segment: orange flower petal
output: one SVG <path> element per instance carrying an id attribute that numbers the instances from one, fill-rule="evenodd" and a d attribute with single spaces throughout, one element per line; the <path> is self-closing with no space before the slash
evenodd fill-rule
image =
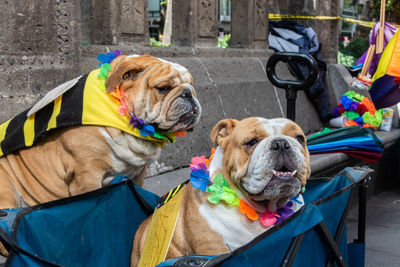
<path id="1" fill-rule="evenodd" d="M 210 163 L 214 156 L 216 149 L 217 148 L 212 147 L 211 151 L 211 155 L 207 160 L 206 158 L 205 164 L 208 165 Z"/>
<path id="2" fill-rule="evenodd" d="M 246 214 L 249 219 L 254 221 L 258 219 L 258 215 L 256 211 L 246 203 L 240 199 L 239 200 L 239 206 L 240 211 L 242 214 Z"/>
<path id="3" fill-rule="evenodd" d="M 185 137 L 187 132 L 185 131 L 181 131 L 183 132 L 174 132 L 173 134 L 178 137 L 183 137 L 181 138 Z"/>
<path id="4" fill-rule="evenodd" d="M 248 207 L 246 203 L 240 199 L 239 200 L 239 207 L 240 211 L 242 214 L 246 214 L 247 212 L 247 207 Z"/>
<path id="5" fill-rule="evenodd" d="M 120 98 L 121 100 L 121 91 L 119 90 L 119 86 L 117 86 L 115 90 L 110 93 L 110 95 L 119 100 Z"/>
<path id="6" fill-rule="evenodd" d="M 258 219 L 258 215 L 256 211 L 254 209 L 250 208 L 247 213 L 247 216 L 250 220 L 255 221 Z"/>

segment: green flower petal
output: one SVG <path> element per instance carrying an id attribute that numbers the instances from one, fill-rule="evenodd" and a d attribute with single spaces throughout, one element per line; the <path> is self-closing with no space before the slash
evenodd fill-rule
<path id="1" fill-rule="evenodd" d="M 235 191 L 231 189 L 224 178 L 222 174 L 218 174 L 214 179 L 214 184 L 208 187 L 207 187 L 206 191 L 209 192 L 213 192 L 209 195 L 208 199 L 210 203 L 216 204 L 220 202 L 222 200 L 224 201 L 231 206 L 238 206 L 239 204 L 239 198 Z"/>
<path id="2" fill-rule="evenodd" d="M 217 194 L 213 193 L 208 196 L 208 201 L 213 204 L 218 204 L 221 199 L 219 194 Z"/>
<path id="3" fill-rule="evenodd" d="M 224 184 L 224 182 L 226 183 L 224 178 L 222 174 L 220 172 L 219 175 L 218 173 L 214 179 L 214 184 L 219 185 L 221 188 Z"/>
<path id="4" fill-rule="evenodd" d="M 165 136 L 164 136 L 160 133 L 159 132 L 155 132 L 153 136 L 156 138 L 157 138 L 165 140 Z"/>
<path id="5" fill-rule="evenodd" d="M 357 113 L 353 111 L 349 112 L 346 113 L 348 114 L 346 114 L 349 120 L 353 120 L 359 117 L 360 115 Z"/>

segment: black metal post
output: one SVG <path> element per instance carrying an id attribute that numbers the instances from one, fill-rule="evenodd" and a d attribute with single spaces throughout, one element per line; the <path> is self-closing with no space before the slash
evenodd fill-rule
<path id="1" fill-rule="evenodd" d="M 288 88 L 290 89 L 286 89 L 287 107 L 287 118 L 293 121 L 295 121 L 296 107 L 296 103 L 297 93 L 296 89 Z"/>
<path id="2" fill-rule="evenodd" d="M 365 243 L 366 223 L 366 213 L 367 201 L 368 183 L 366 178 L 365 180 L 363 180 L 361 185 L 359 189 L 359 200 L 358 221 L 358 239 L 354 241 L 358 243 Z"/>

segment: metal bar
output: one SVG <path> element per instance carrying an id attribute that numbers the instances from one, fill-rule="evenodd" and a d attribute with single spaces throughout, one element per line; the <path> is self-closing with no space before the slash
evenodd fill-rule
<path id="1" fill-rule="evenodd" d="M 305 233 L 301 233 L 303 234 L 298 235 L 292 239 L 292 241 L 282 262 L 280 266 L 283 267 L 287 267 L 291 266 L 294 260 L 301 243 Z"/>
<path id="2" fill-rule="evenodd" d="M 367 199 L 368 183 L 366 178 L 362 183 L 359 189 L 359 200 L 358 221 L 358 239 L 354 241 L 358 243 L 365 243 L 366 222 L 366 215 Z"/>
<path id="3" fill-rule="evenodd" d="M 345 209 L 342 216 L 335 234 L 335 238 L 334 239 L 337 246 L 340 244 L 344 229 L 348 214 L 350 210 L 351 205 L 354 193 L 354 187 L 351 191 L 351 193 L 348 201 L 347 202 Z M 332 251 L 327 258 L 326 267 L 331 266 L 332 259 L 333 255 Z"/>
<path id="4" fill-rule="evenodd" d="M 296 104 L 296 100 L 297 92 L 295 89 L 286 89 L 287 108 L 287 118 L 293 121 L 295 121 L 296 107 L 295 109 Z"/>
<path id="5" fill-rule="evenodd" d="M 331 252 L 333 252 L 333 256 L 338 266 L 348 267 L 341 253 L 336 245 L 334 240 L 327 227 L 323 220 L 322 222 L 317 225 L 316 224 L 316 229 L 320 236 L 322 240 L 328 247 Z"/>

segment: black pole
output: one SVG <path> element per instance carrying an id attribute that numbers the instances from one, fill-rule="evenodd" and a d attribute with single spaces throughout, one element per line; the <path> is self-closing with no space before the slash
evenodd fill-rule
<path id="1" fill-rule="evenodd" d="M 293 238 L 291 243 L 283 260 L 280 266 L 282 267 L 286 267 L 291 266 L 295 258 L 297 252 L 299 248 L 305 233 L 303 233 Z"/>
<path id="2" fill-rule="evenodd" d="M 286 89 L 287 107 L 287 118 L 293 121 L 295 121 L 296 107 L 296 102 L 297 92 L 295 89 L 289 88 L 290 89 Z"/>
<path id="3" fill-rule="evenodd" d="M 366 223 L 366 215 L 367 199 L 368 183 L 365 178 L 362 183 L 359 189 L 359 200 L 358 221 L 358 236 L 357 243 L 365 243 Z"/>

